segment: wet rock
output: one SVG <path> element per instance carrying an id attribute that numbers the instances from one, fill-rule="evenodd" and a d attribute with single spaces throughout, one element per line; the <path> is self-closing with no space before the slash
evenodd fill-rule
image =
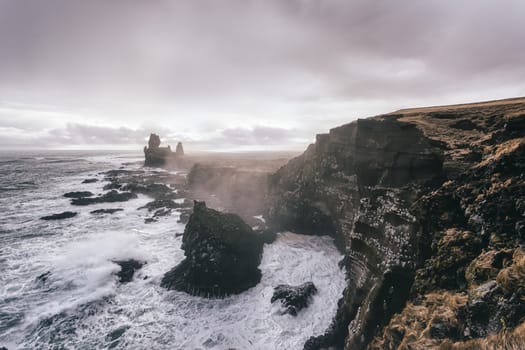
<path id="1" fill-rule="evenodd" d="M 64 197 L 69 198 L 76 198 L 87 197 L 91 197 L 95 195 L 92 192 L 88 191 L 75 191 L 73 192 L 69 192 L 64 194 Z"/>
<path id="2" fill-rule="evenodd" d="M 115 348 L 119 343 L 119 338 L 131 327 L 127 326 L 123 326 L 116 329 L 109 333 L 106 337 L 106 341 L 110 342 L 109 346 L 107 347 L 110 349 Z"/>
<path id="3" fill-rule="evenodd" d="M 153 201 L 152 201 L 139 208 L 140 209 L 148 209 L 148 211 L 152 211 L 160 208 L 177 209 L 182 207 L 186 207 L 190 205 L 191 205 L 191 201 L 187 200 L 181 204 L 177 203 L 174 201 L 170 199 L 158 199 Z"/>
<path id="4" fill-rule="evenodd" d="M 86 179 L 82 181 L 83 184 L 94 183 L 98 181 L 98 179 L 94 178 L 88 178 L 90 179 Z"/>
<path id="5" fill-rule="evenodd" d="M 119 211 L 123 211 L 123 209 L 119 208 L 112 208 L 108 209 L 99 209 L 89 212 L 92 214 L 96 214 L 94 215 L 101 214 L 112 214 Z"/>
<path id="6" fill-rule="evenodd" d="M 295 317 L 299 311 L 308 306 L 311 301 L 312 296 L 317 293 L 317 289 L 312 282 L 307 282 L 303 284 L 298 286 L 283 285 L 279 285 L 275 287 L 273 295 L 271 299 L 271 303 L 274 303 L 276 301 L 280 301 L 285 308 L 285 312 Z"/>
<path id="7" fill-rule="evenodd" d="M 159 219 L 158 218 L 171 215 L 172 211 L 172 209 L 168 208 L 163 208 L 156 210 L 153 215 L 153 216 L 144 220 L 145 223 L 150 223 L 155 222 Z"/>
<path id="8" fill-rule="evenodd" d="M 121 270 L 117 274 L 118 278 L 121 283 L 126 283 L 130 282 L 133 278 L 135 271 L 141 268 L 146 263 L 133 259 L 127 260 L 118 260 L 113 262 L 121 267 Z"/>
<path id="9" fill-rule="evenodd" d="M 67 212 L 65 212 L 54 214 L 47 216 L 41 217 L 41 220 L 60 220 L 74 217 L 79 213 L 75 212 L 65 211 Z"/>
<path id="10" fill-rule="evenodd" d="M 150 183 L 135 183 L 134 182 L 121 186 L 121 191 L 127 191 L 135 193 L 140 193 L 158 199 L 163 199 L 168 198 L 174 194 L 170 187 L 164 184 Z"/>
<path id="11" fill-rule="evenodd" d="M 262 254 L 262 244 L 253 231 L 240 217 L 234 214 L 222 213 L 206 207 L 204 202 L 195 201 L 193 212 L 185 228 L 181 246 L 185 253 L 185 259 L 178 265 L 164 275 L 160 286 L 206 297 L 216 297 L 240 293 L 254 286 L 260 281 L 261 273 L 258 267 L 260 263 Z"/>
<path id="12" fill-rule="evenodd" d="M 47 280 L 51 275 L 51 271 L 47 271 L 47 272 L 40 274 L 42 275 L 37 276 L 36 280 L 40 282 L 45 283 Z"/>
<path id="13" fill-rule="evenodd" d="M 99 203 L 114 202 L 122 202 L 127 201 L 131 199 L 137 198 L 136 194 L 129 192 L 119 192 L 115 190 L 106 193 L 101 196 L 97 197 L 87 198 L 85 197 L 72 199 L 71 204 L 73 205 L 82 206 L 95 204 Z"/>

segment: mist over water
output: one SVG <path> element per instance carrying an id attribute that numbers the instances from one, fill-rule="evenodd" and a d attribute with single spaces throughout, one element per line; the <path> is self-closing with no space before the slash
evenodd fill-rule
<path id="1" fill-rule="evenodd" d="M 184 253 L 180 247 L 184 225 L 177 223 L 179 213 L 160 218 L 157 222 L 146 224 L 147 211 L 138 209 L 152 199 L 142 195 L 128 202 L 95 204 L 83 207 L 74 207 L 63 194 L 70 191 L 90 191 L 98 195 L 106 183 L 101 172 L 121 168 L 131 170 L 142 168 L 142 155 L 137 153 L 70 152 L 62 153 L 46 152 L 38 155 L 26 153 L 0 153 L 0 206 L 3 211 L 0 221 L 0 345 L 12 349 L 97 349 L 101 348 L 130 349 L 299 349 L 310 336 L 323 333 L 333 317 L 344 286 L 344 273 L 336 264 L 342 258 L 329 238 L 282 233 L 274 244 L 265 245 L 261 266 L 262 280 L 257 286 L 241 294 L 221 299 L 205 299 L 159 287 L 163 274 L 183 259 Z M 319 291 L 311 305 L 294 317 L 283 313 L 279 305 L 270 303 L 273 288 L 280 283 L 299 284 L 313 280 Z M 111 261 L 131 258 L 147 262 L 127 285 L 119 283 L 116 274 L 121 268 Z M 43 222 L 40 217 L 64 211 L 77 211 L 79 215 L 69 219 Z M 103 208 L 120 208 L 124 210 L 110 215 L 92 215 L 91 211 Z M 98 183 L 80 184 L 85 178 L 98 178 Z M 36 278 L 49 272 L 46 279 Z"/>

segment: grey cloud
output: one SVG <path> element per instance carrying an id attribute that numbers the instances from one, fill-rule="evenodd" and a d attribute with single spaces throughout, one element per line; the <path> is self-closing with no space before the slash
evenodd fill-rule
<path id="1" fill-rule="evenodd" d="M 525 3 L 521 1 L 468 0 L 452 3 L 444 1 L 228 0 L 167 1 L 37 1 L 0 0 L 0 95 L 8 103 L 55 105 L 71 112 L 71 116 L 49 118 L 48 128 L 67 129 L 66 124 L 96 124 L 99 120 L 111 120 L 111 125 L 140 129 L 146 120 L 168 128 L 168 133 L 185 135 L 197 143 L 206 142 L 196 134 L 203 133 L 213 143 L 232 140 L 250 145 L 284 141 L 295 133 L 285 130 L 297 130 L 299 138 L 313 137 L 318 132 L 357 116 L 384 112 L 412 103 L 417 105 L 462 102 L 465 100 L 511 97 L 510 95 L 525 95 L 525 33 L 522 15 L 525 13 Z M 260 129 L 262 124 L 276 126 L 276 131 Z M 109 141 L 101 129 L 99 141 Z M 307 125 L 311 136 L 302 135 Z M 74 132 L 87 138 L 79 129 Z M 35 120 L 24 115 L 23 120 Z"/>

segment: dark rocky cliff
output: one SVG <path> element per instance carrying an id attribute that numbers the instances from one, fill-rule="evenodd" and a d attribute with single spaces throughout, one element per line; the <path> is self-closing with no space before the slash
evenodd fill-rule
<path id="1" fill-rule="evenodd" d="M 332 325 L 325 335 L 309 339 L 304 348 L 315 349 L 331 346 L 350 349 L 378 348 L 383 349 L 438 347 L 447 344 L 461 347 L 464 342 L 496 335 L 520 324 L 524 315 L 520 289 L 505 287 L 501 281 L 509 279 L 514 287 L 521 268 L 519 248 L 524 238 L 524 167 L 525 99 L 514 99 L 477 104 L 405 110 L 355 122 L 333 129 L 327 134 L 320 135 L 304 154 L 292 160 L 270 178 L 266 217 L 272 227 L 308 234 L 331 234 L 345 255 L 348 283 Z M 437 322 L 433 311 L 438 303 L 449 311 L 450 317 Z M 477 288 L 491 282 L 492 289 L 481 297 Z M 487 254 L 498 257 L 496 262 L 487 263 Z M 428 308 L 424 318 L 415 305 Z M 500 272 L 514 267 L 503 279 Z M 510 316 L 501 316 L 511 309 L 516 311 Z M 476 313 L 488 313 L 481 320 Z M 487 264 L 494 270 L 484 271 Z"/>

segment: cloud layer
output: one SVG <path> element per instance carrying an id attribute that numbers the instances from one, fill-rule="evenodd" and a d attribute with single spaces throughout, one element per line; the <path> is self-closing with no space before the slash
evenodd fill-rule
<path id="1" fill-rule="evenodd" d="M 443 1 L 289 0 L 246 0 L 137 1 L 0 0 L 0 144 L 14 147 L 33 146 L 56 147 L 70 143 L 121 145 L 139 143 L 152 131 L 187 140 L 200 148 L 268 147 L 273 146 L 300 147 L 312 140 L 315 133 L 356 118 L 409 106 L 469 101 L 525 95 L 525 27 L 523 23 L 525 3 L 519 0 L 496 2 L 488 0 L 467 0 L 457 3 Z"/>

